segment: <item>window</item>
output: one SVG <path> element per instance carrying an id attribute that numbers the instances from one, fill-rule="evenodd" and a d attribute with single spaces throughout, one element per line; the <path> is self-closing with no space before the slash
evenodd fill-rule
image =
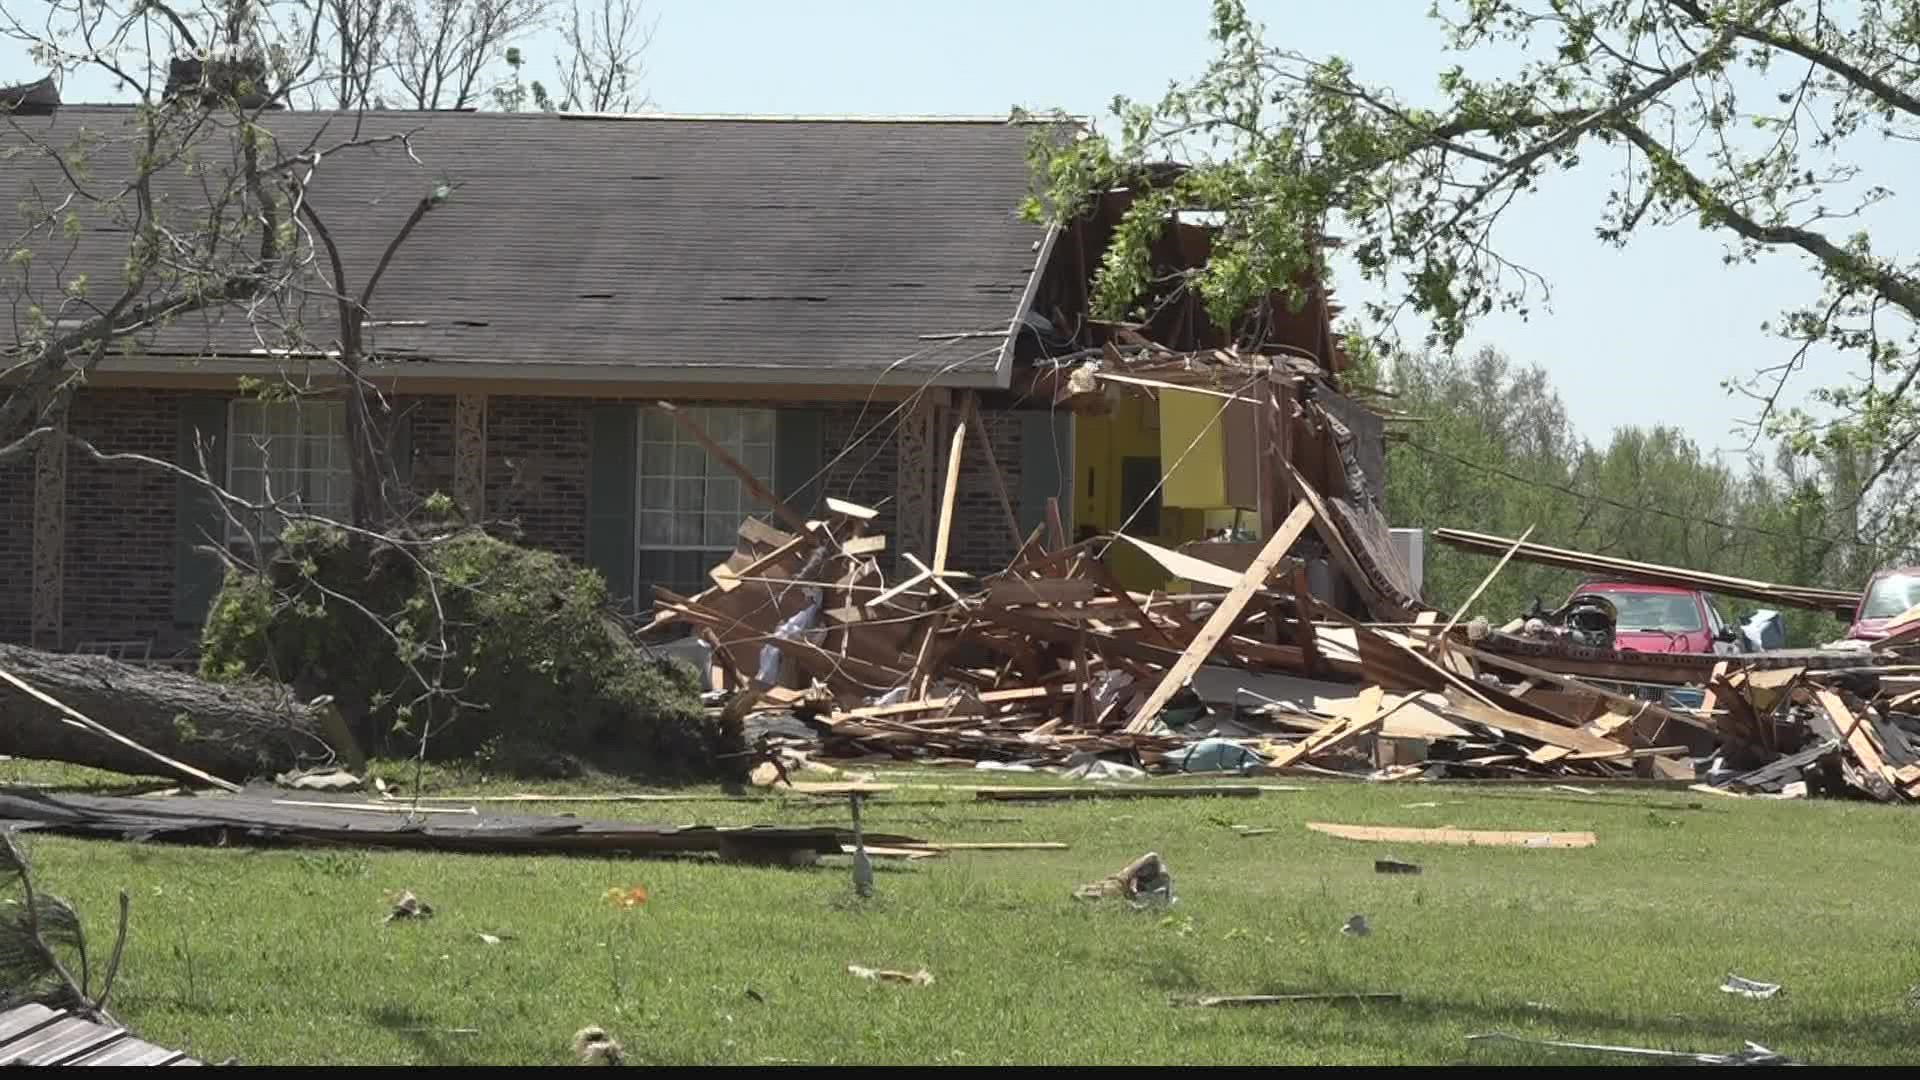
<path id="1" fill-rule="evenodd" d="M 1920 602 L 1920 577 L 1902 573 L 1891 573 L 1876 578 L 1871 584 L 1866 601 L 1860 614 L 1861 618 L 1891 618 L 1899 615 Z"/>
<path id="2" fill-rule="evenodd" d="M 1651 631 L 1678 633 L 1693 633 L 1704 629 L 1699 606 L 1692 594 L 1615 591 L 1596 591 L 1615 604 L 1617 629 L 1622 632 Z"/>
<path id="3" fill-rule="evenodd" d="M 240 399 L 230 402 L 227 445 L 228 487 L 236 495 L 251 502 L 298 506 L 306 512 L 343 520 L 349 515 L 351 475 L 343 403 L 307 401 L 274 402 Z M 263 531 L 277 532 L 280 523 L 272 522 Z"/>
<path id="4" fill-rule="evenodd" d="M 696 593 L 708 583 L 707 571 L 730 556 L 742 518 L 757 508 L 736 475 L 681 429 L 671 416 L 657 409 L 644 409 L 641 414 L 636 533 L 636 579 L 643 587 L 657 584 L 682 594 Z M 687 408 L 683 412 L 767 486 L 772 487 L 776 414 L 771 409 Z"/>

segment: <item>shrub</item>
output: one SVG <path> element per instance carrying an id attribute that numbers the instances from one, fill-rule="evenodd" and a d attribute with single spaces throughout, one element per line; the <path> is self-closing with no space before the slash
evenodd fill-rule
<path id="1" fill-rule="evenodd" d="M 472 529 L 426 543 L 399 536 L 382 542 L 353 541 L 340 529 L 302 524 L 288 529 L 263 573 L 230 572 L 202 633 L 202 676 L 221 681 L 267 678 L 292 684 L 302 695 L 332 694 L 365 746 L 377 754 L 415 753 L 423 736 L 430 759 L 478 758 L 509 769 L 555 772 L 559 756 L 577 755 L 600 767 L 665 776 L 731 775 L 744 765 L 737 746 L 704 719 L 693 674 L 685 665 L 650 659 L 636 648 L 609 609 L 600 575 L 550 553 L 517 546 Z"/>

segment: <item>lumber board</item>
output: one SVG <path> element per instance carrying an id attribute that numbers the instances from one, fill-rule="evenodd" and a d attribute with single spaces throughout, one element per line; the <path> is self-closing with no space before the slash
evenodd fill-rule
<path id="1" fill-rule="evenodd" d="M 1472 699 L 1450 688 L 1446 693 L 1449 711 L 1466 719 L 1538 742 L 1577 753 L 1609 754 L 1624 753 L 1631 748 L 1619 742 L 1591 733 L 1581 728 L 1561 725 L 1520 714 Z"/>
<path id="2" fill-rule="evenodd" d="M 1656 718 L 1697 728 L 1719 734 L 1711 719 L 1669 709 L 1664 706 L 1607 690 L 1582 681 L 1480 649 L 1468 648 L 1467 653 L 1481 663 L 1505 669 L 1537 681 L 1550 682 L 1565 689 L 1597 695 L 1608 702 L 1635 711 L 1642 711 Z"/>
<path id="3" fill-rule="evenodd" d="M 1322 834 L 1355 841 L 1460 846 L 1487 846 L 1570 849 L 1593 847 L 1598 841 L 1593 832 L 1506 831 L 1367 826 L 1314 822 L 1307 822 L 1307 828 Z"/>
<path id="4" fill-rule="evenodd" d="M 850 539 L 841 545 L 841 550 L 846 554 L 852 556 L 875 554 L 886 550 L 888 543 L 887 535 L 877 535 L 857 537 Z"/>
<path id="5" fill-rule="evenodd" d="M 720 590 L 729 591 L 740 586 L 744 579 L 755 577 L 797 552 L 807 541 L 808 537 L 795 537 L 736 570 L 724 562 L 710 569 L 709 577 Z"/>
<path id="6" fill-rule="evenodd" d="M 1899 781 L 1894 771 L 1882 757 L 1870 725 L 1855 713 L 1838 693 L 1825 687 L 1816 687 L 1816 697 L 1842 735 L 1844 741 L 1860 765 L 1873 775 L 1886 781 L 1889 785 L 1898 786 Z"/>
<path id="7" fill-rule="evenodd" d="M 1200 632 L 1180 655 L 1126 725 L 1128 732 L 1142 732 L 1151 727 L 1161 709 L 1202 665 L 1237 619 L 1254 594 L 1266 585 L 1267 579 L 1308 526 L 1315 520 L 1315 513 L 1309 504 L 1303 502 L 1298 504 L 1262 549 L 1241 579 L 1213 611 Z"/>
<path id="8" fill-rule="evenodd" d="M 931 568 L 938 584 L 938 575 L 946 570 L 950 551 L 951 533 L 957 498 L 962 456 L 968 421 L 968 417 L 962 414 L 950 441 L 945 482 L 935 542 L 934 560 Z"/>
<path id="9" fill-rule="evenodd" d="M 1203 559 L 1120 532 L 1116 538 L 1134 547 L 1153 560 L 1174 578 L 1230 590 L 1239 584 L 1243 574 Z"/>
<path id="10" fill-rule="evenodd" d="M 1307 757 L 1328 752 L 1340 745 L 1382 724 L 1386 718 L 1382 708 L 1385 692 L 1379 685 L 1366 687 L 1341 714 L 1307 738 L 1289 747 L 1267 764 L 1266 768 L 1271 771 L 1287 768 Z M 1403 698 L 1394 708 L 1403 707 L 1410 698 Z"/>
<path id="11" fill-rule="evenodd" d="M 824 500 L 827 508 L 831 511 L 852 518 L 863 521 L 870 521 L 878 516 L 878 510 L 845 500 L 829 496 Z"/>
<path id="12" fill-rule="evenodd" d="M 1070 787 L 1048 786 L 994 786 L 973 788 L 977 801 L 1056 801 L 1086 799 L 1259 797 L 1265 789 L 1257 785 L 1224 785 L 1143 786 L 1093 785 L 1089 784 Z"/>
<path id="13" fill-rule="evenodd" d="M 1192 1006 L 1205 1008 L 1269 1006 L 1308 1003 L 1395 1003 L 1403 1000 L 1402 994 L 1390 992 L 1327 992 L 1268 995 L 1219 995 L 1198 997 L 1191 1002 Z"/>
<path id="14" fill-rule="evenodd" d="M 1628 560 L 1539 544 L 1518 543 L 1508 538 L 1441 527 L 1432 533 L 1437 542 L 1487 555 L 1514 546 L 1516 559 L 1620 579 L 1694 589 L 1773 604 L 1825 611 L 1850 617 L 1859 601 L 1859 593 L 1779 584 L 1713 574 L 1677 567 Z"/>

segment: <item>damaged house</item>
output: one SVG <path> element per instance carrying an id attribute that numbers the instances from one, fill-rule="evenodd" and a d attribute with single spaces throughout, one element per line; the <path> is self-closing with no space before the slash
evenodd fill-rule
<path id="1" fill-rule="evenodd" d="M 1272 302 L 1231 333 L 1209 324 L 1196 299 L 1174 296 L 1140 326 L 1089 320 L 1086 288 L 1128 194 L 1114 191 L 1093 214 L 1057 230 L 1020 220 L 1034 126 L 997 120 L 282 112 L 260 115 L 280 148 L 373 141 L 318 165 L 312 190 L 339 245 L 347 281 L 365 281 L 426 191 L 447 195 L 398 246 L 362 321 L 370 376 L 388 406 L 389 442 L 407 488 L 451 495 L 471 518 L 596 567 L 636 611 L 660 589 L 690 595 L 733 550 L 742 516 L 762 509 L 740 479 L 653 404 L 669 400 L 802 515 L 832 496 L 873 508 L 894 552 L 925 552 L 939 512 L 950 435 L 959 417 L 977 410 L 992 455 L 964 454 L 948 562 L 953 570 L 1001 570 L 1034 528 L 1127 533 L 1168 548 L 1237 528 L 1240 547 L 1257 548 L 1294 499 L 1252 446 L 1269 439 L 1374 538 L 1319 569 L 1314 590 L 1364 611 L 1417 601 L 1393 558 L 1379 514 L 1381 420 L 1336 390 L 1341 364 L 1326 290 L 1306 282 L 1304 304 Z M 346 516 L 349 478 L 342 405 L 324 392 L 332 376 L 331 297 L 318 288 L 281 302 L 274 326 L 301 325 L 305 344 L 291 347 L 236 304 L 177 321 L 104 358 L 72 402 L 67 429 L 105 452 L 132 452 L 199 467 L 244 496 L 294 496 L 316 511 Z M 33 460 L 0 469 L 0 640 L 158 659 L 190 653 L 222 569 L 208 545 L 234 542 L 230 525 L 202 489 L 151 467 L 99 464 L 77 449 L 47 443 Z M 0 117 L 0 222 L 66 193 L 70 183 L 43 148 L 90 142 L 90 175 L 107 179 L 129 154 L 130 108 L 63 105 Z M 128 252 L 125 223 L 80 209 L 70 259 L 37 252 L 35 281 L 5 280 L 17 321 L 0 331 L 0 352 L 15 350 L 25 292 L 62 287 L 48 273 L 115 281 Z M 1262 411 L 1232 409 L 1250 355 L 1294 366 L 1277 394 L 1312 393 L 1318 405 L 1275 430 Z M 1170 281 L 1205 257 L 1206 229 L 1172 222 L 1156 254 Z M 1116 557 L 1116 571 L 1136 588 L 1166 583 L 1166 568 L 1136 551 Z M 316 392 L 269 402 L 248 387 L 283 376 Z M 1210 358 L 1240 343 L 1234 386 Z"/>

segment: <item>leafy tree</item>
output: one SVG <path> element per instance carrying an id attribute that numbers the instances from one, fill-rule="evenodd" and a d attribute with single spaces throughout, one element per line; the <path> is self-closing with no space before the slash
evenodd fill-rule
<path id="1" fill-rule="evenodd" d="M 1593 209 L 1591 228 L 1601 243 L 1623 245 L 1654 226 L 1694 225 L 1724 239 L 1726 261 L 1786 260 L 1809 271 L 1807 300 L 1767 324 L 1795 347 L 1742 385 L 1758 399 L 1756 420 L 1800 455 L 1866 453 L 1865 468 L 1833 472 L 1856 500 L 1906 463 L 1920 429 L 1914 389 L 1920 260 L 1862 222 L 1892 217 L 1897 173 L 1870 174 L 1862 162 L 1903 160 L 1920 129 L 1920 6 L 1899 0 L 1437 0 L 1432 9 L 1457 57 L 1427 101 L 1409 101 L 1337 57 L 1315 58 L 1268 44 L 1240 0 L 1214 0 L 1210 33 L 1218 51 L 1204 71 L 1152 102 L 1115 99 L 1113 134 L 1043 143 L 1036 157 L 1046 194 L 1030 210 L 1071 215 L 1096 192 L 1122 180 L 1145 188 L 1098 271 L 1096 301 L 1104 315 L 1123 314 L 1138 300 L 1158 219 L 1174 206 L 1215 212 L 1223 227 L 1208 264 L 1189 281 L 1222 325 L 1273 288 L 1287 289 L 1303 270 L 1327 271 L 1319 235 L 1338 232 L 1350 267 L 1394 299 L 1364 312 L 1376 329 L 1409 311 L 1425 318 L 1434 345 L 1456 346 L 1475 319 L 1497 310 L 1525 313 L 1542 299 L 1547 282 L 1503 253 L 1502 228 L 1510 208 L 1567 174 L 1601 168 L 1612 175 L 1611 192 Z M 1842 352 L 1853 370 L 1827 372 L 1813 395 L 1819 417 L 1779 404 L 1816 344 Z M 1181 171 L 1148 168 L 1168 160 L 1189 166 Z"/>
<path id="2" fill-rule="evenodd" d="M 1598 448 L 1574 434 L 1558 394 L 1538 366 L 1518 366 L 1491 349 L 1461 359 L 1435 353 L 1396 354 L 1383 366 L 1396 408 L 1420 419 L 1389 445 L 1387 515 L 1397 526 L 1452 526 L 1516 537 L 1531 527 L 1540 542 L 1628 558 L 1767 580 L 1857 588 L 1878 565 L 1912 556 L 1912 533 L 1870 530 L 1863 523 L 1891 516 L 1885 504 L 1830 497 L 1872 462 L 1870 454 L 1780 454 L 1731 464 L 1703 454 L 1684 433 L 1668 427 L 1618 429 Z M 1551 607 L 1567 597 L 1579 574 L 1514 562 L 1504 569 L 1472 611 L 1500 623 L 1525 611 L 1536 597 Z M 1425 573 L 1427 598 L 1444 609 L 1462 603 L 1492 567 L 1485 557 L 1436 546 L 1428 551 Z M 1786 611 L 1792 641 L 1814 645 L 1838 635 L 1839 623 L 1817 613 Z M 1722 615 L 1732 616 L 1758 606 L 1743 599 L 1721 604 Z"/>

